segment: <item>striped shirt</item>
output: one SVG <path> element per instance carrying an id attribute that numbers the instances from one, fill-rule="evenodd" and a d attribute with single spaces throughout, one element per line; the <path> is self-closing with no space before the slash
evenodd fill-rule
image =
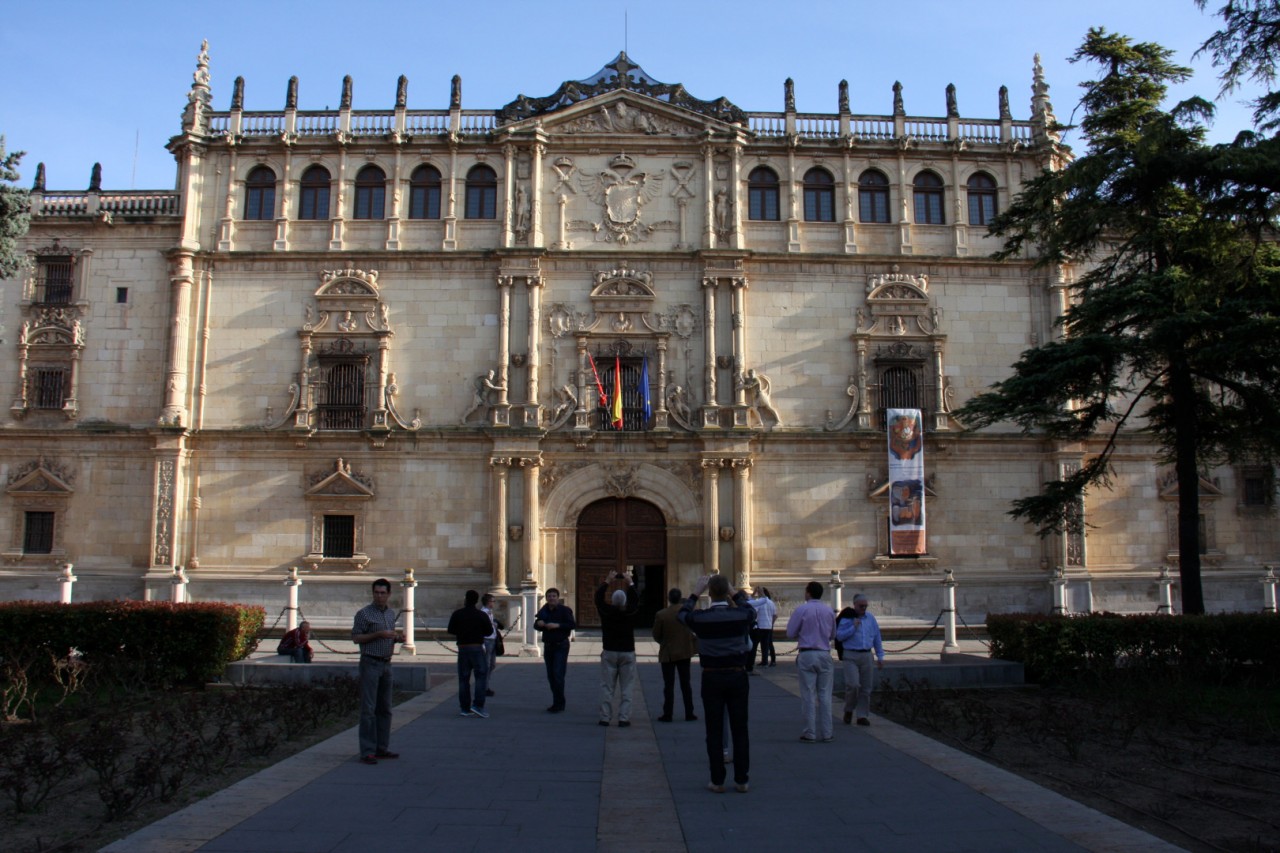
<path id="1" fill-rule="evenodd" d="M 702 610 L 695 610 L 697 598 L 691 596 L 684 604 L 678 615 L 679 619 L 698 637 L 698 648 L 701 665 L 707 669 L 739 668 L 745 666 L 745 651 L 750 648 L 749 634 L 755 623 L 755 610 L 749 606 L 731 607 L 728 602 L 712 602 L 709 608 Z"/>
<path id="2" fill-rule="evenodd" d="M 355 616 L 352 631 L 353 643 L 357 635 L 373 633 L 386 630 L 395 630 L 399 613 L 389 607 L 379 608 L 372 603 L 362 608 Z M 389 658 L 394 654 L 394 639 L 378 638 L 361 645 L 361 655 Z"/>

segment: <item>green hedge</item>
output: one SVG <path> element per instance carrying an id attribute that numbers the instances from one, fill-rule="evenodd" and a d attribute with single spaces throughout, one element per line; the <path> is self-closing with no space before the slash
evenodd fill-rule
<path id="1" fill-rule="evenodd" d="M 1243 674 L 1273 680 L 1280 674 L 1280 618 L 1270 614 L 1223 614 L 1196 616 L 1096 614 L 1057 616 L 1038 614 L 988 614 L 986 621 L 992 657 L 1024 663 L 1028 680 L 1050 682 L 1085 675 L 1102 675 L 1119 671 L 1165 670 L 1174 665 L 1185 672 L 1218 678 Z"/>
<path id="2" fill-rule="evenodd" d="M 263 607 L 216 603 L 173 604 L 168 602 L 100 601 L 65 605 L 45 602 L 19 601 L 0 604 L 0 655 L 7 660 L 27 660 L 38 666 L 76 650 L 88 666 L 126 678 L 138 678 L 144 686 L 203 683 L 221 675 L 228 663 L 244 658 L 254 650 L 266 618 Z"/>

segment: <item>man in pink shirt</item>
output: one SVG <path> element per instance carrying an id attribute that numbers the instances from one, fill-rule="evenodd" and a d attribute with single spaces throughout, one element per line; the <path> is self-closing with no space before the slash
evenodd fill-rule
<path id="1" fill-rule="evenodd" d="M 787 637 L 798 641 L 797 665 L 804 727 L 800 739 L 804 743 L 829 742 L 833 740 L 832 698 L 833 688 L 833 665 L 830 652 L 835 620 L 833 611 L 820 601 L 823 591 L 822 585 L 815 581 L 805 586 L 805 602 L 792 613 L 786 628 Z"/>

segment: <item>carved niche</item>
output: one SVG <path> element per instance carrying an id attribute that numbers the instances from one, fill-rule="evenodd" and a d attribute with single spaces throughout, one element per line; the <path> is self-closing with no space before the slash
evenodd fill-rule
<path id="1" fill-rule="evenodd" d="M 369 563 L 365 543 L 366 511 L 368 503 L 375 497 L 373 479 L 355 470 L 343 458 L 337 458 L 332 470 L 326 469 L 307 476 L 304 497 L 310 507 L 311 529 L 309 552 L 303 557 L 307 563 L 328 567 L 360 569 Z M 346 519 L 350 520 L 350 553 L 334 557 L 332 543 L 326 548 L 326 531 L 332 534 L 337 526 L 347 527 Z"/>
<path id="2" fill-rule="evenodd" d="M 18 563 L 33 559 L 60 562 L 67 557 L 62 536 L 67 520 L 67 507 L 73 494 L 74 474 L 70 468 L 42 456 L 19 467 L 11 473 L 5 490 L 12 505 L 11 540 L 3 555 L 6 562 Z M 40 525 L 47 535 L 38 537 L 49 547 L 32 553 L 27 553 L 26 547 L 31 525 Z"/>

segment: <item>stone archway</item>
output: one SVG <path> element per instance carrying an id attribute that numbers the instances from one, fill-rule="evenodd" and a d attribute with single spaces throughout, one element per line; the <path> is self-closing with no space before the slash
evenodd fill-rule
<path id="1" fill-rule="evenodd" d="M 588 505 L 578 517 L 575 571 L 576 607 L 578 623 L 584 626 L 598 626 L 598 614 L 594 605 L 594 592 L 602 582 L 611 579 L 615 572 L 628 573 L 635 579 L 640 607 L 639 625 L 651 625 L 654 614 L 665 605 L 666 575 L 666 520 L 656 505 L 637 498 L 605 498 Z M 610 591 L 626 586 L 622 581 L 612 581 Z"/>

